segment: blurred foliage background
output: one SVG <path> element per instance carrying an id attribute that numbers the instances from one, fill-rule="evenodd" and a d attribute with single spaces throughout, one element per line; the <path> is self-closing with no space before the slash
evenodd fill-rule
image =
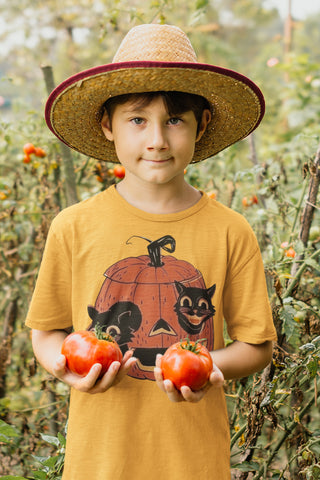
<path id="1" fill-rule="evenodd" d="M 0 478 L 60 479 L 63 465 L 68 398 L 68 388 L 45 373 L 34 361 L 29 331 L 23 326 L 50 222 L 60 209 L 96 193 L 119 180 L 114 174 L 113 165 L 100 163 L 69 150 L 59 143 L 46 127 L 43 113 L 48 92 L 71 74 L 110 61 L 124 34 L 134 25 L 153 22 L 175 24 L 187 32 L 201 61 L 237 70 L 253 79 L 266 95 L 266 115 L 259 129 L 247 139 L 199 165 L 188 166 L 186 176 L 191 183 L 245 216 L 254 228 L 262 251 L 274 320 L 278 333 L 273 362 L 262 374 L 225 384 L 230 419 L 233 479 L 320 479 L 319 374 L 320 344 L 320 250 L 319 195 L 320 45 L 320 7 L 303 19 L 292 16 L 292 1 L 285 2 L 285 16 L 262 0 L 148 0 L 142 3 L 137 0 L 10 0 L 0 0 L 0 277 L 1 281 L 0 306 Z M 25 155 L 22 147 L 29 142 L 44 150 L 45 156 Z"/>

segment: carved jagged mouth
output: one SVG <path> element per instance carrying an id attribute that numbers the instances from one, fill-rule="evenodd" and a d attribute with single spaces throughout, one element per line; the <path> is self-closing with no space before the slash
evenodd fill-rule
<path id="1" fill-rule="evenodd" d="M 157 354 L 163 354 L 166 350 L 166 348 L 135 348 L 134 351 L 134 355 L 137 359 L 137 365 L 141 370 L 148 371 L 153 371 L 155 365 L 156 357 Z"/>

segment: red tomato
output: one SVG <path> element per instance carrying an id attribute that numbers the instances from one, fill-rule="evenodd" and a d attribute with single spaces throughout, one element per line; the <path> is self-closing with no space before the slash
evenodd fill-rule
<path id="1" fill-rule="evenodd" d="M 285 251 L 285 255 L 288 257 L 294 258 L 296 255 L 296 254 L 295 250 L 291 247 L 289 249 Z"/>
<path id="2" fill-rule="evenodd" d="M 248 207 L 250 205 L 248 201 L 247 197 L 243 197 L 242 200 L 242 204 L 244 207 Z"/>
<path id="3" fill-rule="evenodd" d="M 35 146 L 31 143 L 26 143 L 23 148 L 24 153 L 28 155 L 35 153 Z"/>
<path id="4" fill-rule="evenodd" d="M 110 335 L 102 334 L 98 334 L 103 338 L 99 339 L 94 331 L 77 331 L 67 336 L 64 341 L 62 346 L 61 353 L 66 356 L 68 370 L 83 376 L 87 375 L 92 366 L 96 363 L 100 363 L 102 366 L 100 377 L 107 371 L 112 362 L 117 361 L 121 362 L 122 358 L 122 353 L 118 345 Z"/>
<path id="5" fill-rule="evenodd" d="M 23 162 L 23 163 L 27 164 L 31 162 L 31 158 L 30 154 L 25 153 L 27 154 L 24 155 Z"/>
<path id="6" fill-rule="evenodd" d="M 213 363 L 210 353 L 207 348 L 198 341 L 196 342 L 188 340 L 183 340 L 172 345 L 167 349 L 161 360 L 161 366 L 163 378 L 171 380 L 177 389 L 180 390 L 182 386 L 188 386 L 194 391 L 199 390 L 205 386 L 213 369 Z"/>
<path id="7" fill-rule="evenodd" d="M 38 157 L 42 158 L 46 156 L 46 152 L 41 148 L 40 147 L 36 147 L 34 151 L 34 154 Z"/>
<path id="8" fill-rule="evenodd" d="M 121 165 L 114 167 L 113 172 L 114 176 L 120 179 L 123 179 L 125 176 L 125 168 Z"/>

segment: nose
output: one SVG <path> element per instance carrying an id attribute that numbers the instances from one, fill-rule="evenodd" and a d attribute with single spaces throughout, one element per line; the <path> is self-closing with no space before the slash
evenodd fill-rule
<path id="1" fill-rule="evenodd" d="M 155 125 L 150 126 L 147 146 L 148 150 L 164 150 L 168 149 L 168 143 L 165 131 L 165 127 L 162 127 L 164 126 L 157 124 L 153 124 Z"/>

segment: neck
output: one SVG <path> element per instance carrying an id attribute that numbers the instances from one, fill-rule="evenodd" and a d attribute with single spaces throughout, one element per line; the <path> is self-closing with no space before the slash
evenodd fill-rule
<path id="1" fill-rule="evenodd" d="M 118 183 L 116 188 L 119 194 L 129 203 L 133 206 L 148 213 L 163 214 L 175 213 L 189 208 L 199 201 L 201 197 L 201 193 L 183 180 L 182 182 L 178 182 L 174 185 L 155 185 L 146 183 L 143 187 L 140 184 L 132 183 L 126 178 Z"/>

